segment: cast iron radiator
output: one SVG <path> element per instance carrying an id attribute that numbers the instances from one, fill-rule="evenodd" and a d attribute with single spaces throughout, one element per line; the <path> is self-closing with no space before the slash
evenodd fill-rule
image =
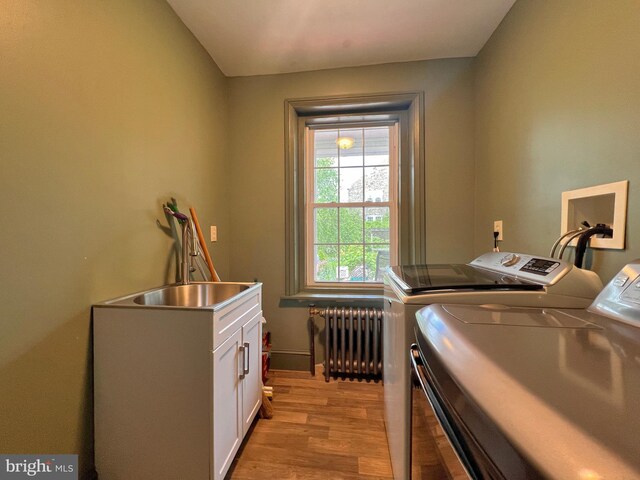
<path id="1" fill-rule="evenodd" d="M 378 380 L 382 377 L 382 332 L 383 310 L 378 308 L 338 307 L 330 307 L 319 310 L 320 315 L 325 318 L 326 323 L 325 332 L 325 363 L 324 367 L 325 380 L 329 381 L 331 375 L 340 375 Z"/>

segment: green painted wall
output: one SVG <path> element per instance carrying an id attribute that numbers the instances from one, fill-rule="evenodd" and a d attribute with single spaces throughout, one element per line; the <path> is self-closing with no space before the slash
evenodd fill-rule
<path id="1" fill-rule="evenodd" d="M 505 250 L 526 251 L 546 255 L 560 232 L 561 191 L 629 179 L 627 250 L 595 250 L 591 265 L 606 282 L 629 260 L 640 257 L 640 220 L 636 210 L 640 202 L 640 60 L 640 4 L 637 0 L 595 1 L 573 0 L 520 0 L 514 6 L 476 59 L 475 109 L 476 127 L 475 252 L 480 253 L 490 248 L 493 220 L 504 220 Z"/>
<path id="2" fill-rule="evenodd" d="M 473 211 L 469 206 L 473 201 L 474 173 L 473 148 L 473 79 L 471 58 L 407 63 L 268 76 L 230 78 L 230 141 L 229 148 L 230 198 L 232 206 L 231 233 L 233 239 L 231 273 L 233 278 L 260 279 L 264 284 L 263 308 L 273 335 L 274 351 L 298 352 L 302 355 L 275 355 L 275 366 L 305 368 L 308 363 L 308 341 L 306 308 L 280 308 L 280 300 L 285 291 L 284 120 L 284 100 L 325 96 L 412 91 L 425 91 L 425 125 L 427 208 L 427 259 L 431 262 L 466 262 L 473 254 Z"/>
<path id="3" fill-rule="evenodd" d="M 3 226 L 0 230 L 3 287 L 0 298 L 0 453 L 80 453 L 82 472 L 92 464 L 92 389 L 90 353 L 90 304 L 174 280 L 170 264 L 171 242 L 155 225 L 156 218 L 165 221 L 159 205 L 174 195 L 182 207 L 196 206 L 203 225 L 217 224 L 222 232 L 229 231 L 229 204 L 226 193 L 226 134 L 227 102 L 226 79 L 166 3 L 154 0 L 87 2 L 71 1 L 0 0 L 0 209 Z M 228 277 L 229 237 L 223 233 L 212 251 L 221 275 Z"/>

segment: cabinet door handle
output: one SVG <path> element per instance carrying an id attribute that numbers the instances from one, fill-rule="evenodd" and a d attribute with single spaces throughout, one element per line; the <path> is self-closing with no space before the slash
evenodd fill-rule
<path id="1" fill-rule="evenodd" d="M 242 370 L 239 376 L 240 380 L 244 378 L 246 373 L 246 362 L 245 349 L 247 344 L 246 343 L 243 345 L 239 346 L 239 352 L 241 353 L 242 357 Z"/>
<path id="2" fill-rule="evenodd" d="M 249 374 L 250 370 L 250 343 L 246 342 L 248 343 L 244 343 L 244 352 L 246 352 L 246 361 L 244 358 L 244 354 L 243 357 L 243 365 L 244 369 L 243 370 L 243 376 L 245 376 Z"/>

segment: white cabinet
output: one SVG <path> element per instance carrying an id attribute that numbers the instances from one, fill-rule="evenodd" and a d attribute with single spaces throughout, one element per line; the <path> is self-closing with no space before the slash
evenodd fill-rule
<path id="1" fill-rule="evenodd" d="M 108 302 L 94 306 L 94 392 L 96 469 L 101 480 L 124 479 L 157 480 L 183 478 L 192 480 L 223 479 L 229 468 L 261 404 L 261 288 L 258 284 L 220 308 L 152 308 L 133 306 L 121 307 Z"/>
<path id="2" fill-rule="evenodd" d="M 222 343 L 213 353 L 213 398 L 214 466 L 213 479 L 222 479 L 229 468 L 241 443 L 261 405 L 261 347 L 262 315 L 257 314 Z"/>

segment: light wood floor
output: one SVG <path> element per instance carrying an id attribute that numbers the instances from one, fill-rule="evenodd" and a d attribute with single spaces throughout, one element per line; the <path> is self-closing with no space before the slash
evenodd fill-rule
<path id="1" fill-rule="evenodd" d="M 271 371 L 268 384 L 274 386 L 274 418 L 257 420 L 235 460 L 226 479 L 281 479 L 314 480 L 391 479 L 392 475 L 383 418 L 383 388 L 381 383 L 352 380 L 332 380 L 327 384 L 319 371 L 314 378 L 309 372 Z"/>

